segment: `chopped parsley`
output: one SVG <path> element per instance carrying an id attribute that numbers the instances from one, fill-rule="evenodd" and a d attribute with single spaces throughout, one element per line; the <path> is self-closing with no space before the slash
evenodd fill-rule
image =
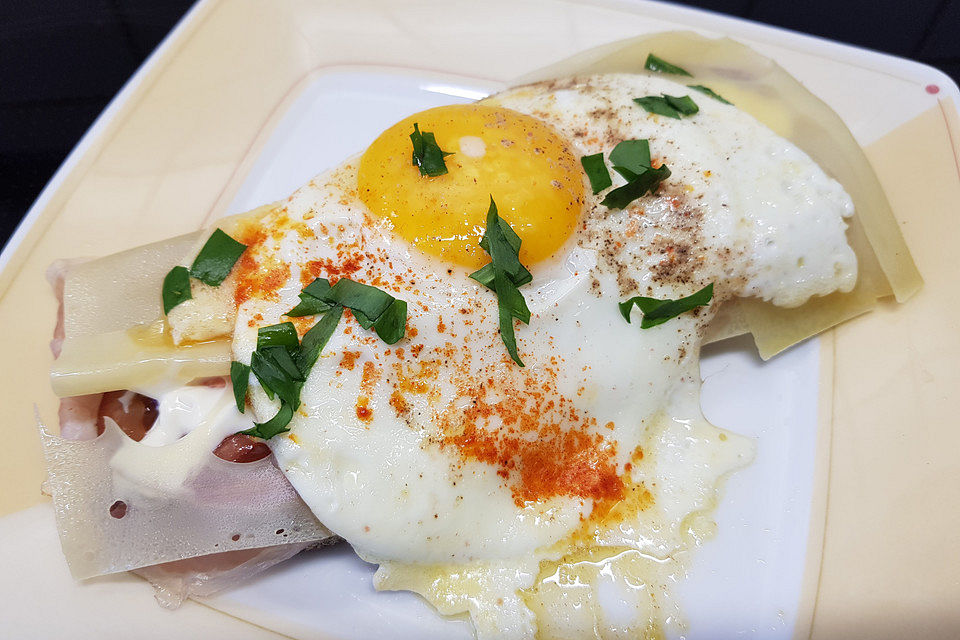
<path id="1" fill-rule="evenodd" d="M 231 364 L 230 374 L 234 396 L 239 413 L 245 413 L 245 402 L 249 381 L 249 377 L 251 370 L 250 366 L 233 360 Z"/>
<path id="2" fill-rule="evenodd" d="M 289 430 L 287 426 L 300 406 L 300 395 L 305 380 L 336 327 L 342 315 L 343 307 L 336 304 L 326 311 L 320 319 L 304 336 L 301 342 L 292 323 L 287 322 L 260 328 L 258 332 L 257 349 L 251 354 L 251 366 L 236 362 L 231 363 L 231 377 L 235 399 L 239 410 L 243 413 L 250 372 L 254 374 L 269 398 L 279 398 L 281 405 L 276 415 L 267 422 L 240 433 L 267 439 Z"/>
<path id="3" fill-rule="evenodd" d="M 649 193 L 654 193 L 661 182 L 671 175 L 670 169 L 664 165 L 654 169 L 651 165 L 651 157 L 648 139 L 622 141 L 612 150 L 609 157 L 615 171 L 627 180 L 627 184 L 618 187 L 607 194 L 601 204 L 612 209 L 623 209 L 635 200 Z"/>
<path id="4" fill-rule="evenodd" d="M 190 283 L 191 276 L 211 286 L 219 286 L 229 273 L 240 256 L 247 247 L 217 228 L 201 249 L 189 270 L 183 266 L 176 266 L 165 276 L 162 286 L 161 296 L 165 316 L 178 305 L 192 298 Z"/>
<path id="5" fill-rule="evenodd" d="M 407 307 L 405 302 L 394 298 L 380 289 L 342 278 L 332 287 L 326 279 L 318 278 L 300 293 L 301 303 L 287 315 L 322 315 L 301 341 L 293 324 L 289 321 L 258 329 L 257 349 L 251 354 L 251 364 L 246 373 L 253 372 L 269 399 L 278 398 L 281 403 L 278 413 L 270 420 L 240 433 L 267 439 L 287 431 L 287 426 L 300 406 L 300 392 L 310 372 L 340 321 L 344 308 L 350 308 L 360 324 L 367 328 L 372 327 L 385 342 L 392 345 L 405 335 Z M 245 402 L 246 386 L 243 365 L 235 362 L 230 369 L 238 408 Z"/>
<path id="6" fill-rule="evenodd" d="M 414 132 L 409 135 L 413 146 L 412 159 L 412 164 L 419 168 L 421 176 L 437 177 L 448 173 L 444 158 L 453 153 L 442 151 L 435 139 L 434 133 L 420 131 L 417 123 L 414 123 Z"/>
<path id="7" fill-rule="evenodd" d="M 322 313 L 335 306 L 335 303 L 326 301 L 324 298 L 331 288 L 328 280 L 321 278 L 317 278 L 303 289 L 299 296 L 301 302 L 293 309 L 286 314 L 289 317 L 298 317 Z"/>
<path id="8" fill-rule="evenodd" d="M 261 438 L 267 440 L 279 434 L 289 431 L 288 425 L 291 421 L 296 410 L 289 404 L 282 404 L 277 413 L 271 419 L 264 423 L 255 423 L 253 428 L 238 433 Z"/>
<path id="9" fill-rule="evenodd" d="M 690 73 L 681 67 L 674 65 L 651 53 L 646 57 L 644 68 L 650 71 L 692 77 Z"/>
<path id="10" fill-rule="evenodd" d="M 634 306 L 640 309 L 643 314 L 641 322 L 641 329 L 646 329 L 663 323 L 697 307 L 709 305 L 713 295 L 713 284 L 711 283 L 693 294 L 676 300 L 661 300 L 648 297 L 636 296 L 618 304 L 620 311 L 625 320 L 630 324 L 630 314 Z"/>
<path id="11" fill-rule="evenodd" d="M 190 269 L 191 276 L 211 286 L 219 286 L 228 275 L 236 262 L 247 247 L 234 239 L 218 228 L 213 233 L 201 249 Z"/>
<path id="12" fill-rule="evenodd" d="M 183 266 L 175 266 L 171 270 L 164 278 L 162 286 L 162 301 L 164 314 L 168 314 L 174 308 L 180 304 L 192 298 L 190 283 L 189 272 L 187 268 Z"/>
<path id="13" fill-rule="evenodd" d="M 604 162 L 602 153 L 599 153 L 581 157 L 581 164 L 589 180 L 594 196 L 612 185 L 612 180 Z"/>
<path id="14" fill-rule="evenodd" d="M 648 112 L 677 119 L 681 119 L 684 116 L 690 116 L 696 114 L 700 109 L 693 100 L 688 96 L 670 96 L 662 93 L 661 96 L 649 96 L 638 98 L 634 98 L 634 102 L 641 106 Z"/>
<path id="15" fill-rule="evenodd" d="M 705 94 L 725 104 L 732 105 L 732 103 L 722 97 L 711 89 L 705 86 L 701 85 L 694 85 L 686 85 L 690 88 Z"/>
<path id="16" fill-rule="evenodd" d="M 621 141 L 610 153 L 609 158 L 615 171 L 628 180 L 647 169 L 651 167 L 651 158 L 648 140 L 643 139 Z"/>
<path id="17" fill-rule="evenodd" d="M 624 209 L 635 200 L 648 193 L 654 193 L 661 182 L 671 175 L 670 169 L 666 165 L 662 165 L 655 169 L 651 167 L 646 168 L 629 178 L 627 173 L 623 175 L 629 179 L 628 183 L 609 192 L 601 204 L 612 209 Z"/>
<path id="18" fill-rule="evenodd" d="M 300 298 L 301 302 L 285 315 L 292 316 L 313 315 L 324 312 L 334 307 L 345 307 L 350 309 L 361 326 L 365 329 L 373 328 L 379 337 L 388 344 L 394 344 L 405 335 L 407 308 L 406 302 L 395 298 L 381 289 L 353 281 L 348 278 L 340 278 L 332 287 L 325 278 L 317 278 L 301 291 Z"/>
<path id="19" fill-rule="evenodd" d="M 654 193 L 661 182 L 671 175 L 670 169 L 664 165 L 657 168 L 652 168 L 649 141 L 645 139 L 620 141 L 608 156 L 615 171 L 625 179 L 628 183 L 610 191 L 600 204 L 612 209 L 622 209 L 647 193 Z M 601 154 L 580 158 L 594 189 L 594 195 L 613 184 Z M 492 263 L 471 276 L 476 280 L 491 288 L 494 276 Z M 529 281 L 529 273 L 524 269 L 528 278 L 522 282 L 514 277 L 515 284 L 519 286 Z M 509 226 L 503 223 L 514 237 Z M 602 172 L 601 178 L 594 177 Z M 516 241 L 518 251 L 519 238 Z M 517 276 L 524 274 L 511 274 Z"/>
<path id="20" fill-rule="evenodd" d="M 300 370 L 306 374 L 310 371 L 336 328 L 342 316 L 343 311 L 342 307 L 336 306 L 324 313 L 319 321 L 304 335 L 296 359 Z"/>
<path id="21" fill-rule="evenodd" d="M 257 349 L 251 356 L 251 369 L 253 373 L 261 383 L 270 398 L 279 397 L 282 402 L 298 406 L 299 391 L 304 378 L 292 356 L 288 350 L 282 347 L 269 347 L 264 349 Z"/>
<path id="22" fill-rule="evenodd" d="M 294 326 L 291 322 L 285 322 L 279 324 L 263 327 L 258 330 L 257 350 L 273 346 L 280 346 L 288 348 L 295 348 L 299 343 L 299 339 L 298 334 Z"/>
<path id="23" fill-rule="evenodd" d="M 502 340 L 515 364 L 524 367 L 523 363 L 518 355 L 514 327 L 515 318 L 528 325 L 530 318 L 530 312 L 518 287 L 528 283 L 532 280 L 531 273 L 519 262 L 519 252 L 521 240 L 506 221 L 499 217 L 495 201 L 491 198 L 486 220 L 486 229 L 479 245 L 491 256 L 491 262 L 469 276 L 494 291 L 497 297 L 499 326 Z"/>

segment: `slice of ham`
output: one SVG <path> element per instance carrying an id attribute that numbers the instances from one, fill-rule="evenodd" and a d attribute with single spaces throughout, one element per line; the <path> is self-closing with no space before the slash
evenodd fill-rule
<path id="1" fill-rule="evenodd" d="M 101 420 L 99 412 L 103 394 L 93 394 L 82 396 L 61 398 L 58 415 L 60 424 L 60 432 L 62 437 L 69 440 L 93 440 L 103 429 L 98 430 L 98 424 Z"/>
<path id="2" fill-rule="evenodd" d="M 65 334 L 64 315 L 64 309 L 63 300 L 65 279 L 71 265 L 77 261 L 59 260 L 52 263 L 46 272 L 46 277 L 48 281 L 53 289 L 58 302 L 57 320 L 54 331 L 53 338 L 50 343 L 50 348 L 56 360 L 60 355 Z"/>
<path id="3" fill-rule="evenodd" d="M 185 598 L 207 596 L 246 580 L 266 569 L 295 555 L 304 549 L 337 541 L 333 536 L 318 541 L 284 544 L 204 555 L 140 568 L 134 571 L 154 585 L 158 602 L 165 607 L 176 608 Z M 99 394 L 62 398 L 59 411 L 61 437 L 67 440 L 92 440 L 103 433 L 107 419 L 117 424 L 126 436 L 139 442 L 153 425 L 157 417 L 157 403 L 155 399 L 127 390 L 115 390 Z M 252 463 L 271 456 L 270 448 L 261 441 L 246 435 L 235 434 L 225 438 L 213 451 L 216 456 L 230 463 Z M 51 266 L 47 275 L 59 302 L 57 321 L 50 347 L 56 359 L 61 352 L 64 336 L 63 290 L 65 277 L 72 263 L 61 261 Z M 223 378 L 206 378 L 193 383 L 222 388 L 230 382 Z M 110 507 L 111 516 L 123 519 L 128 506 L 118 501 Z M 293 491 L 282 473 L 277 469 L 278 494 Z"/>
<path id="4" fill-rule="evenodd" d="M 240 463 L 248 463 L 263 459 L 272 454 L 269 447 L 263 442 L 245 434 L 235 434 L 225 438 L 213 452 L 218 457 L 228 461 Z"/>
<path id="5" fill-rule="evenodd" d="M 166 608 L 178 608 L 186 598 L 205 597 L 245 581 L 270 567 L 286 560 L 306 549 L 317 546 L 313 543 L 298 543 L 246 550 L 220 553 L 137 569 L 133 572 L 147 580 L 155 587 L 155 599 Z"/>
<path id="6" fill-rule="evenodd" d="M 128 437 L 139 443 L 157 420 L 157 400 L 132 391 L 125 390 L 107 392 L 103 394 L 98 408 L 97 427 L 97 435 L 103 433 L 105 426 L 104 420 L 108 416 L 115 421 Z"/>

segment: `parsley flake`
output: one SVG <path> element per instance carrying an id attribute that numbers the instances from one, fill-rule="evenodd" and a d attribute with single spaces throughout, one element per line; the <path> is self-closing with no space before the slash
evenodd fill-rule
<path id="1" fill-rule="evenodd" d="M 624 209 L 631 203 L 647 193 L 654 193 L 661 182 L 671 176 L 671 171 L 665 164 L 657 168 L 644 168 L 640 173 L 630 177 L 623 175 L 629 179 L 628 183 L 609 192 L 601 204 L 612 209 Z"/>
<path id="2" fill-rule="evenodd" d="M 317 278 L 303 289 L 299 296 L 301 302 L 293 309 L 286 314 L 289 317 L 298 317 L 323 313 L 335 306 L 335 303 L 326 301 L 324 298 L 331 288 L 328 280 L 321 278 Z"/>
<path id="3" fill-rule="evenodd" d="M 257 349 L 259 350 L 267 347 L 276 346 L 281 346 L 290 349 L 295 349 L 299 344 L 299 337 L 295 327 L 291 322 L 278 323 L 279 324 L 262 327 L 258 330 Z"/>
<path id="4" fill-rule="evenodd" d="M 231 364 L 230 374 L 232 386 L 237 408 L 240 413 L 245 413 L 245 402 L 249 381 L 249 377 L 251 370 L 250 366 L 233 360 Z"/>
<path id="5" fill-rule="evenodd" d="M 648 140 L 643 139 L 621 141 L 610 153 L 609 158 L 615 170 L 623 177 L 629 181 L 634 177 L 651 167 L 651 158 Z"/>
<path id="6" fill-rule="evenodd" d="M 304 383 L 320 354 L 336 328 L 342 315 L 343 307 L 333 304 L 304 336 L 301 343 L 293 324 L 288 322 L 259 328 L 257 349 L 252 353 L 250 366 L 237 362 L 231 363 L 231 377 L 235 399 L 239 410 L 243 413 L 250 372 L 254 374 L 269 398 L 280 398 L 281 406 L 277 414 L 267 422 L 240 433 L 267 439 L 287 431 L 287 426 L 300 406 L 300 395 Z"/>
<path id="7" fill-rule="evenodd" d="M 219 286 L 229 274 L 237 260 L 247 247 L 234 239 L 218 228 L 213 233 L 201 249 L 190 269 L 191 276 L 211 286 Z"/>
<path id="8" fill-rule="evenodd" d="M 435 139 L 434 132 L 421 132 L 417 123 L 414 123 L 414 132 L 409 135 L 413 146 L 412 159 L 412 164 L 419 168 L 421 176 L 437 177 L 448 173 L 444 158 L 453 153 L 442 151 Z"/>
<path id="9" fill-rule="evenodd" d="M 277 435 L 289 431 L 287 426 L 292 420 L 295 410 L 289 404 L 283 403 L 277 413 L 271 419 L 264 423 L 255 423 L 254 427 L 238 433 L 268 440 Z"/>
<path id="10" fill-rule="evenodd" d="M 694 85 L 686 85 L 690 88 L 705 94 L 725 104 L 732 105 L 732 103 L 722 97 L 711 89 L 705 86 L 701 85 Z"/>
<path id="11" fill-rule="evenodd" d="M 642 107 L 648 112 L 676 119 L 680 119 L 684 116 L 690 116 L 696 114 L 700 109 L 693 100 L 688 96 L 670 96 L 662 93 L 661 96 L 648 96 L 634 99 L 633 101 Z"/>
<path id="12" fill-rule="evenodd" d="M 486 220 L 486 229 L 480 243 L 481 247 L 491 256 L 491 262 L 469 276 L 495 292 L 498 300 L 498 318 L 501 337 L 511 357 L 518 366 L 524 366 L 518 354 L 514 328 L 515 318 L 528 325 L 530 318 L 530 312 L 518 287 L 530 282 L 532 278 L 531 273 L 519 262 L 520 239 L 505 220 L 499 217 L 495 203 L 492 196 Z"/>
<path id="13" fill-rule="evenodd" d="M 602 153 L 599 153 L 581 157 L 581 164 L 589 180 L 594 196 L 612 185 L 612 180 L 604 162 Z"/>
<path id="14" fill-rule="evenodd" d="M 634 306 L 638 307 L 643 314 L 641 322 L 641 329 L 646 329 L 663 323 L 697 307 L 709 305 L 713 295 L 713 283 L 688 296 L 675 300 L 668 299 L 662 300 L 648 297 L 636 296 L 618 304 L 621 314 L 625 320 L 630 324 L 630 314 Z"/>
<path id="15" fill-rule="evenodd" d="M 655 72 L 693 77 L 690 73 L 681 67 L 674 65 L 651 53 L 649 53 L 644 65 L 645 69 Z"/>
<path id="16" fill-rule="evenodd" d="M 325 312 L 333 307 L 345 307 L 350 309 L 361 326 L 365 329 L 373 328 L 379 337 L 388 344 L 395 344 L 405 335 L 407 308 L 406 302 L 395 298 L 381 289 L 353 281 L 348 278 L 340 278 L 332 287 L 325 278 L 317 278 L 301 291 L 300 296 L 301 303 L 285 315 L 292 316 L 302 316 Z"/>
<path id="17" fill-rule="evenodd" d="M 343 308 L 339 306 L 334 306 L 323 314 L 321 318 L 303 337 L 296 359 L 301 372 L 306 376 L 315 363 L 337 326 L 342 316 Z"/>
<path id="18" fill-rule="evenodd" d="M 609 158 L 615 171 L 627 180 L 627 184 L 615 188 L 606 195 L 601 204 L 612 209 L 623 209 L 635 200 L 648 193 L 654 193 L 661 182 L 671 175 L 670 169 L 665 164 L 657 168 L 652 168 L 649 142 L 645 139 L 620 141 L 611 152 Z"/>
<path id="19" fill-rule="evenodd" d="M 162 301 L 164 313 L 167 316 L 173 308 L 186 301 L 192 299 L 189 272 L 185 266 L 175 266 L 171 270 L 164 278 L 162 286 Z"/>

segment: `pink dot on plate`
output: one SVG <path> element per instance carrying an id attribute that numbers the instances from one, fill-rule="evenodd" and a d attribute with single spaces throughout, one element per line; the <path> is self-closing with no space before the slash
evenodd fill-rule
<path id="1" fill-rule="evenodd" d="M 926 92 L 929 94 L 935 94 L 939 93 L 940 89 L 938 85 L 932 84 L 930 84 L 925 87 Z"/>

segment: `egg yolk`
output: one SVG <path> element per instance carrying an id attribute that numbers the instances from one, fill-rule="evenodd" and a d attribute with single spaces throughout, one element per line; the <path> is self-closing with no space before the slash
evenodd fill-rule
<path id="1" fill-rule="evenodd" d="M 479 245 L 491 196 L 496 202 L 500 217 L 507 221 L 522 240 L 520 259 L 527 266 L 552 256 L 573 232 L 583 204 L 584 178 L 578 159 L 562 136 L 541 120 L 505 108 L 473 104 L 438 107 L 410 116 L 385 131 L 374 141 L 361 158 L 358 177 L 359 195 L 370 211 L 392 222 L 395 232 L 425 252 L 471 269 L 489 262 L 489 257 Z M 433 133 L 441 150 L 452 154 L 445 157 L 447 173 L 436 177 L 424 176 L 412 161 L 414 122 L 423 133 Z"/>

